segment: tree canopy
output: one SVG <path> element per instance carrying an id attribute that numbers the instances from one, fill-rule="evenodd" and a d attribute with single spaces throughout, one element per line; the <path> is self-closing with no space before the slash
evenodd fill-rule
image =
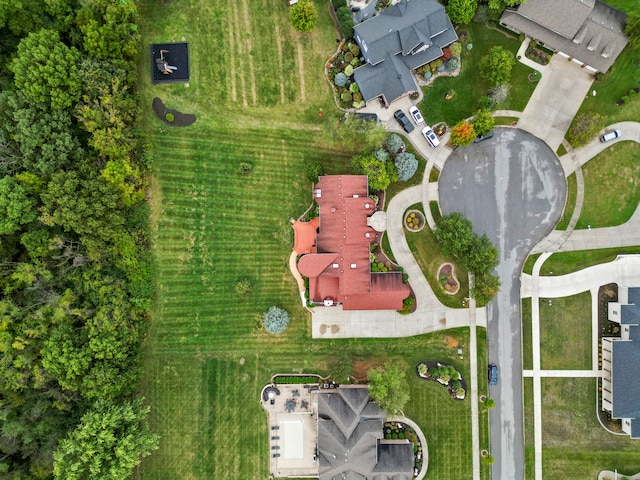
<path id="1" fill-rule="evenodd" d="M 29 194 L 27 189 L 16 181 L 14 177 L 6 176 L 0 179 L 0 235 L 12 234 L 16 232 L 21 225 L 31 222 L 36 219 L 35 201 Z"/>
<path id="2" fill-rule="evenodd" d="M 297 30 L 303 32 L 309 32 L 315 27 L 318 16 L 314 5 L 311 0 L 300 0 L 290 8 L 290 15 L 292 26 Z"/>
<path id="3" fill-rule="evenodd" d="M 402 410 L 408 401 L 410 396 L 405 374 L 395 365 L 391 364 L 387 364 L 382 367 L 375 368 L 368 371 L 367 375 L 369 382 L 369 392 L 372 399 L 385 410 L 389 413 L 396 414 Z"/>
<path id="4" fill-rule="evenodd" d="M 289 313 L 285 310 L 276 306 L 272 306 L 263 316 L 263 322 L 266 332 L 273 334 L 280 334 L 284 332 L 288 326 L 290 321 Z"/>
<path id="5" fill-rule="evenodd" d="M 640 48 L 640 10 L 638 10 L 629 14 L 626 19 L 625 32 L 629 39 L 629 45 L 633 48 L 637 49 Z"/>
<path id="6" fill-rule="evenodd" d="M 501 46 L 495 46 L 490 49 L 488 53 L 482 57 L 479 67 L 480 75 L 487 80 L 488 80 L 491 86 L 496 86 L 502 84 L 508 83 L 510 79 L 512 69 L 515 63 L 515 58 L 513 53 Z"/>
<path id="7" fill-rule="evenodd" d="M 460 24 L 468 24 L 472 19 L 475 13 L 477 6 L 477 0 L 449 0 L 446 9 L 447 14 L 453 23 Z"/>
<path id="8" fill-rule="evenodd" d="M 493 128 L 495 124 L 495 119 L 491 113 L 491 112 L 485 109 L 480 109 L 482 110 L 478 110 L 471 122 L 473 126 L 474 132 L 476 136 L 485 135 L 490 132 Z"/>
<path id="9" fill-rule="evenodd" d="M 80 59 L 80 53 L 75 47 L 68 47 L 61 41 L 57 31 L 42 29 L 41 31 L 31 33 L 18 44 L 17 55 L 11 64 L 11 69 L 15 75 L 15 84 L 27 98 L 33 101 L 50 105 L 53 109 L 64 109 L 72 106 L 79 98 L 81 94 L 81 84 L 78 74 L 77 65 Z"/>
<path id="10" fill-rule="evenodd" d="M 451 135 L 451 141 L 454 145 L 463 146 L 470 145 L 476 137 L 476 133 L 473 124 L 465 120 L 461 120 L 452 128 Z"/>

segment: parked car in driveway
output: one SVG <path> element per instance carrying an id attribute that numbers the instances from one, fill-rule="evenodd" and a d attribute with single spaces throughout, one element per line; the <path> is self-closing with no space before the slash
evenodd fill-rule
<path id="1" fill-rule="evenodd" d="M 416 125 L 420 125 L 424 123 L 424 119 L 419 110 L 416 106 L 413 106 L 409 108 L 409 112 L 413 119 L 416 124 Z"/>
<path id="2" fill-rule="evenodd" d="M 434 148 L 438 146 L 440 142 L 437 136 L 431 128 L 430 126 L 426 126 L 422 129 L 422 133 L 425 138 L 429 143 Z"/>
<path id="3" fill-rule="evenodd" d="M 621 136 L 621 132 L 619 129 L 615 129 L 615 130 L 608 132 L 604 134 L 600 137 L 600 141 L 604 143 L 619 137 Z"/>
<path id="4" fill-rule="evenodd" d="M 394 117 L 403 128 L 406 133 L 410 133 L 414 130 L 414 126 L 413 125 L 407 117 L 402 111 L 403 110 L 398 110 L 394 112 Z"/>
<path id="5" fill-rule="evenodd" d="M 490 364 L 488 368 L 488 375 L 489 385 L 497 385 L 498 383 L 499 376 L 498 375 L 498 369 L 496 365 L 494 364 Z"/>

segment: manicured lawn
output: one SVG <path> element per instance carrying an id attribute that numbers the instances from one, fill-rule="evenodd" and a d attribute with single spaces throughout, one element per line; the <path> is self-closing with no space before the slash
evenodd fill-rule
<path id="1" fill-rule="evenodd" d="M 541 254 L 534 254 L 528 256 L 523 267 L 523 273 L 532 274 L 533 268 L 535 263 L 540 255 Z"/>
<path id="2" fill-rule="evenodd" d="M 145 133 L 153 146 L 155 175 L 150 189 L 153 217 L 157 296 L 144 358 L 145 374 L 140 390 L 151 406 L 150 426 L 161 437 L 159 450 L 144 460 L 135 477 L 139 479 L 268 479 L 269 454 L 266 416 L 259 406 L 259 391 L 276 372 L 331 372 L 330 364 L 342 350 L 371 365 L 393 360 L 403 365 L 414 398 L 405 411 L 426 431 L 431 460 L 427 479 L 471 478 L 471 430 L 469 401 L 453 402 L 441 386 L 418 380 L 412 372 L 416 362 L 427 357 L 452 362 L 468 377 L 468 329 L 403 339 L 313 340 L 310 336 L 310 315 L 301 308 L 296 286 L 287 268 L 293 237 L 287 217 L 300 215 L 311 202 L 310 182 L 305 178 L 303 165 L 306 160 L 320 160 L 327 173 L 343 173 L 349 157 L 326 141 L 323 126 L 337 115 L 321 68 L 335 47 L 335 35 L 325 4 L 318 1 L 319 23 L 313 33 L 301 35 L 290 28 L 287 3 L 235 1 L 162 3 L 147 1 L 141 6 L 141 31 L 145 43 L 187 40 L 191 55 L 191 80 L 188 84 L 150 86 L 148 58 L 142 60 L 139 69 Z M 196 123 L 188 128 L 170 128 L 156 119 L 149 105 L 156 95 L 169 107 L 198 115 Z M 261 329 L 261 314 L 274 304 L 288 309 L 293 320 L 285 334 L 274 338 Z M 444 335 L 456 335 L 466 350 L 462 361 L 444 341 Z M 237 295 L 233 287 L 242 278 L 249 278 L 254 288 L 245 298 Z M 235 172 L 240 161 L 253 164 L 252 174 L 242 176 Z"/>
<path id="3" fill-rule="evenodd" d="M 619 255 L 626 254 L 640 254 L 640 246 L 634 246 L 632 247 L 627 247 L 579 251 L 571 252 L 554 253 L 542 266 L 540 273 L 542 275 L 562 275 L 580 270 L 595 265 L 612 261 Z"/>
<path id="4" fill-rule="evenodd" d="M 617 470 L 619 475 L 631 475 L 640 471 L 640 459 L 637 442 L 626 436 L 614 435 L 604 430 L 599 423 L 596 415 L 596 380 L 588 378 L 573 379 L 557 378 L 542 378 L 543 479 L 559 478 L 570 480 L 596 479 L 600 470 Z"/>
<path id="5" fill-rule="evenodd" d="M 524 428 L 525 450 L 525 479 L 532 480 L 535 478 L 535 462 L 534 417 L 533 379 L 533 378 L 523 378 L 524 406 Z"/>
<path id="6" fill-rule="evenodd" d="M 482 328 L 477 328 L 477 342 L 478 380 L 478 396 L 483 395 L 487 395 L 488 391 L 488 380 L 486 375 L 483 373 L 487 371 L 487 352 L 486 329 Z M 490 440 L 488 424 L 489 418 L 489 410 L 485 409 L 480 404 L 479 409 L 479 426 L 480 448 L 490 450 Z M 481 462 L 481 476 L 483 480 L 490 480 L 490 467 Z"/>
<path id="7" fill-rule="evenodd" d="M 640 144 L 631 141 L 614 144 L 588 162 L 583 168 L 585 183 L 585 200 L 578 223 L 575 228 L 585 228 L 589 225 L 593 228 L 620 225 L 628 220 L 636 209 L 640 200 Z"/>
<path id="8" fill-rule="evenodd" d="M 572 216 L 575 209 L 577 196 L 577 183 L 576 174 L 572 173 L 567 179 L 568 188 L 567 193 L 567 197 L 565 207 L 561 218 L 557 226 L 556 225 L 556 230 L 566 230 L 568 226 Z"/>
<path id="9" fill-rule="evenodd" d="M 540 337 L 541 369 L 592 369 L 592 342 L 591 295 L 589 291 L 574 296 L 539 300 L 540 320 Z"/>
<path id="10" fill-rule="evenodd" d="M 419 232 L 410 232 L 405 229 L 407 242 L 415 259 L 420 266 L 430 286 L 440 301 L 445 305 L 456 308 L 460 308 L 465 297 L 469 297 L 468 277 L 468 273 L 460 268 L 454 260 L 443 257 L 439 250 L 436 239 L 428 225 Z M 456 276 L 460 284 L 460 290 L 454 295 L 446 294 L 440 285 L 437 278 L 438 267 L 446 262 L 454 263 Z M 414 204 L 406 210 L 417 209 L 424 212 L 422 204 Z"/>
<path id="11" fill-rule="evenodd" d="M 531 297 L 521 299 L 522 333 L 522 343 L 523 369 L 529 370 L 533 368 L 532 345 L 532 323 Z"/>
<path id="12" fill-rule="evenodd" d="M 473 23 L 467 26 L 460 27 L 459 31 L 466 30 L 471 35 L 469 40 L 473 45 L 473 49 L 469 52 L 464 48 L 461 56 L 462 70 L 458 77 L 436 78 L 433 83 L 423 89 L 425 95 L 421 110 L 428 124 L 433 124 L 443 120 L 452 126 L 462 119 L 473 115 L 477 110 L 479 99 L 486 94 L 490 87 L 488 83 L 479 76 L 478 66 L 483 55 L 487 53 L 491 47 L 499 45 L 513 52 L 514 57 L 520 44 L 517 40 L 509 38 L 499 31 L 487 28 L 483 25 Z M 527 77 L 533 70 L 516 61 L 512 71 L 511 83 L 511 92 L 505 103 L 497 108 L 522 111 L 535 88 L 536 84 L 528 81 Z M 457 93 L 450 101 L 442 101 L 447 91 L 452 89 Z"/>

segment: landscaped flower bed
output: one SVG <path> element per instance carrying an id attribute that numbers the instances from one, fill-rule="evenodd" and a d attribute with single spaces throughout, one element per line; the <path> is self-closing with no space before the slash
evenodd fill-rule
<path id="1" fill-rule="evenodd" d="M 466 391 L 467 387 L 466 382 L 462 376 L 454 366 L 434 361 L 424 361 L 417 364 L 416 369 L 416 373 L 420 379 L 435 381 L 446 387 L 453 399 L 458 400 L 463 400 L 466 395 Z"/>
<path id="2" fill-rule="evenodd" d="M 538 47 L 537 43 L 535 41 L 531 41 L 525 53 L 526 57 L 542 65 L 547 65 L 551 59 L 551 55 L 542 49 Z"/>
<path id="3" fill-rule="evenodd" d="M 336 100 L 338 106 L 345 109 L 354 108 L 362 108 L 365 104 L 361 93 L 357 84 L 354 80 L 353 75 L 354 70 L 362 64 L 363 60 L 360 56 L 360 47 L 353 41 L 346 41 L 340 45 L 337 53 L 328 60 L 325 68 L 326 74 L 333 86 Z"/>
<path id="4" fill-rule="evenodd" d="M 405 225 L 407 229 L 413 232 L 417 232 L 423 229 L 426 223 L 426 220 L 423 213 L 418 210 L 411 210 L 406 213 L 405 219 Z"/>
<path id="5" fill-rule="evenodd" d="M 383 433 L 385 439 L 407 439 L 413 444 L 414 456 L 414 468 L 419 472 L 421 472 L 423 460 L 423 447 L 420 442 L 420 440 L 413 428 L 406 424 L 401 422 L 390 421 L 383 424 Z"/>
<path id="6" fill-rule="evenodd" d="M 454 266 L 450 263 L 443 263 L 439 268 L 437 277 L 440 284 L 447 294 L 453 295 L 457 293 L 460 285 L 455 275 Z"/>

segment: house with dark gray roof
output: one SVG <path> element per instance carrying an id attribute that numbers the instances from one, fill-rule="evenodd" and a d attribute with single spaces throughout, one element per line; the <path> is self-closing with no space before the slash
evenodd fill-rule
<path id="1" fill-rule="evenodd" d="M 618 293 L 618 302 L 609 302 L 608 309 L 608 319 L 620 324 L 621 337 L 602 337 L 602 409 L 611 413 L 613 418 L 622 420 L 622 430 L 633 438 L 640 438 L 640 377 L 638 373 L 640 369 L 640 288 L 619 286 Z"/>
<path id="2" fill-rule="evenodd" d="M 379 97 L 387 104 L 405 95 L 417 91 L 419 87 L 412 73 L 413 70 L 441 57 L 443 53 L 442 49 L 457 40 L 457 36 L 443 6 L 435 0 L 400 0 L 399 2 L 385 9 L 382 13 L 359 24 L 354 27 L 354 37 L 366 62 L 354 71 L 354 78 L 366 102 Z"/>
<path id="3" fill-rule="evenodd" d="M 317 395 L 318 401 L 318 435 L 317 439 L 319 480 L 409 480 L 413 479 L 414 458 L 413 445 L 407 440 L 389 440 L 383 438 L 383 424 L 386 414 L 379 406 L 370 399 L 367 385 L 345 385 L 335 389 L 320 390 Z"/>
<path id="4" fill-rule="evenodd" d="M 624 32 L 626 18 L 626 14 L 598 0 L 528 0 L 515 8 L 508 8 L 501 17 L 500 23 L 514 32 L 524 34 L 556 52 L 593 72 L 606 72 L 613 64 L 626 45 L 628 40 Z"/>

